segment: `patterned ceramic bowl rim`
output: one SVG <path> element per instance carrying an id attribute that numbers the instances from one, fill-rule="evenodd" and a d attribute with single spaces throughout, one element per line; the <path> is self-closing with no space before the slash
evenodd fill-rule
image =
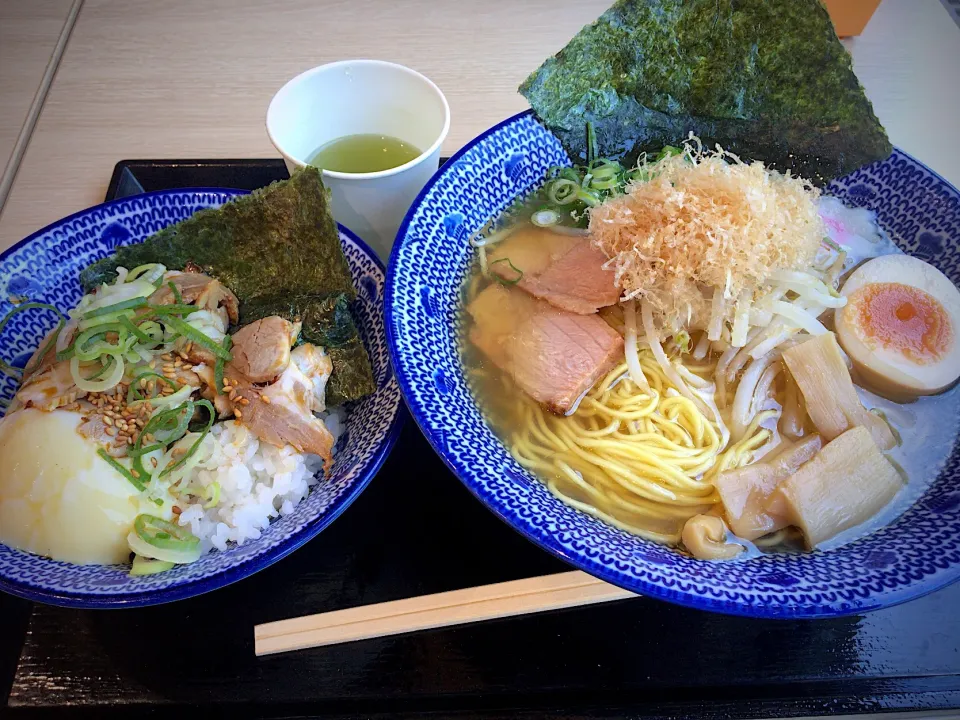
<path id="1" fill-rule="evenodd" d="M 843 616 L 892 606 L 938 590 L 960 579 L 960 560 L 944 567 L 945 560 L 933 559 L 928 564 L 936 576 L 914 579 L 907 574 L 892 589 L 875 591 L 848 585 L 842 598 L 829 599 L 817 593 L 806 595 L 804 602 L 771 600 L 775 591 L 765 588 L 763 594 L 748 586 L 735 589 L 710 587 L 691 574 L 666 580 L 666 575 L 657 575 L 656 565 L 665 566 L 675 561 L 661 557 L 664 550 L 679 560 L 681 556 L 664 547 L 636 538 L 652 548 L 634 551 L 634 557 L 641 556 L 638 565 L 649 567 L 657 580 L 649 581 L 630 573 L 617 558 L 601 560 L 598 548 L 568 548 L 547 530 L 532 525 L 498 497 L 498 491 L 473 478 L 475 470 L 448 457 L 440 431 L 430 420 L 428 409 L 421 406 L 413 389 L 411 371 L 404 360 L 397 341 L 398 315 L 397 285 L 401 251 L 425 198 L 458 161 L 500 131 L 533 116 L 533 112 L 528 110 L 510 117 L 479 135 L 454 154 L 423 189 L 411 206 L 398 233 L 388 267 L 386 298 L 386 329 L 393 367 L 410 413 L 431 445 L 447 466 L 486 507 L 508 525 L 551 554 L 615 585 L 685 606 L 729 614 L 769 618 L 818 618 Z M 791 583 L 798 581 L 777 567 L 780 557 L 812 557 L 806 554 L 799 556 L 764 556 L 771 560 L 769 578 L 773 586 L 782 583 L 783 597 L 789 597 Z M 942 177 L 897 149 L 893 156 L 904 158 L 938 181 L 947 196 L 960 200 L 960 193 Z M 951 493 L 937 501 L 947 513 L 960 509 L 960 493 Z M 947 462 L 955 462 L 960 452 L 955 446 Z M 600 522 L 581 512 L 586 521 Z M 745 599 L 745 595 L 754 597 L 752 602 Z M 884 550 L 872 551 L 883 556 Z"/>
<path id="2" fill-rule="evenodd" d="M 28 600 L 67 607 L 90 609 L 146 607 L 200 595 L 244 579 L 282 559 L 315 537 L 345 511 L 367 486 L 385 461 L 398 438 L 406 416 L 402 401 L 398 399 L 392 420 L 375 453 L 349 489 L 337 497 L 322 514 L 278 544 L 251 558 L 225 570 L 161 589 L 136 593 L 98 594 L 75 593 L 68 590 L 57 592 L 6 576 L 0 566 L 0 590 Z M 179 195 L 211 194 L 219 197 L 225 202 L 235 197 L 249 194 L 248 190 L 204 187 L 192 187 L 150 192 L 106 202 L 80 211 L 60 219 L 33 233 L 0 254 L 1 263 L 18 250 L 59 227 L 92 212 L 137 200 Z M 366 243 L 346 227 L 338 224 L 339 233 L 349 239 L 385 278 L 384 264 Z M 391 379 L 388 366 L 387 382 Z"/>

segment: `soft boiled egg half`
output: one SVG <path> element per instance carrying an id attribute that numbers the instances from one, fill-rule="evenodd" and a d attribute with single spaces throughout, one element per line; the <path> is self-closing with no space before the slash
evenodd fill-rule
<path id="1" fill-rule="evenodd" d="M 903 400 L 939 393 L 950 387 L 960 376 L 960 291 L 942 272 L 922 260 L 903 254 L 894 254 L 869 260 L 853 272 L 841 289 L 848 303 L 836 313 L 836 328 L 838 339 L 866 384 L 879 393 L 895 400 Z"/>

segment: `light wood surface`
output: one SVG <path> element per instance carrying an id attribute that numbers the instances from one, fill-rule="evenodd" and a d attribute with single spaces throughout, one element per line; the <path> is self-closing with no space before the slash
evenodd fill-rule
<path id="1" fill-rule="evenodd" d="M 0 0 L 0 174 L 6 165 L 53 50 L 72 4 L 72 0 Z"/>
<path id="2" fill-rule="evenodd" d="M 274 157 L 263 126 L 266 107 L 274 91 L 300 70 L 335 59 L 358 57 L 390 59 L 416 68 L 435 80 L 449 98 L 454 122 L 443 151 L 450 153 L 483 130 L 526 106 L 515 89 L 525 76 L 607 6 L 610 0 L 489 0 L 485 2 L 414 0 L 398 3 L 385 0 L 287 0 L 275 3 L 245 0 L 86 0 L 0 222 L 0 249 L 64 215 L 101 201 L 114 163 L 124 158 L 221 157 Z M 960 114 L 960 32 L 938 0 L 884 0 L 862 36 L 849 42 L 857 71 L 893 141 L 960 186 L 960 144 L 956 140 L 956 121 Z"/>
<path id="3" fill-rule="evenodd" d="M 254 627 L 255 652 L 259 656 L 410 632 L 606 602 L 634 597 L 633 593 L 609 584 L 580 571 L 573 571 L 363 606 L 268 623 Z"/>

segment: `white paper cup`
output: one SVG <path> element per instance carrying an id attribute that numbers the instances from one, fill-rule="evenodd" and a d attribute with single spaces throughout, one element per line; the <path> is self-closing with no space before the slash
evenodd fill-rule
<path id="1" fill-rule="evenodd" d="M 267 111 L 266 126 L 269 137 L 284 159 L 289 173 L 303 166 L 321 146 L 340 137 L 357 134 L 380 134 L 395 137 L 423 151 L 418 157 L 396 168 L 372 173 L 350 173 L 323 171 L 324 184 L 331 190 L 333 217 L 364 239 L 386 263 L 403 217 L 418 193 L 438 168 L 440 148 L 449 130 L 450 116 L 448 103 L 439 88 L 424 76 L 404 66 L 378 60 L 347 60 L 320 66 L 304 72 L 291 80 L 274 96 Z"/>

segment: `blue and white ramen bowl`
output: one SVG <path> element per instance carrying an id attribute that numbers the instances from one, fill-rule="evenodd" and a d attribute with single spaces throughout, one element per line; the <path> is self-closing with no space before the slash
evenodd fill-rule
<path id="1" fill-rule="evenodd" d="M 401 395 L 391 369 L 385 337 L 383 309 L 384 267 L 372 249 L 341 225 L 340 237 L 357 292 L 356 315 L 359 332 L 370 356 L 378 389 L 375 394 L 347 406 L 346 428 L 335 449 L 333 467 L 329 477 L 318 484 L 293 512 L 278 519 L 256 540 L 204 555 L 199 561 L 155 575 L 130 578 L 128 566 L 80 566 L 51 560 L 0 545 L 0 589 L 31 600 L 66 606 L 99 608 L 144 606 L 185 598 L 219 588 L 248 576 L 286 556 L 318 534 L 352 503 L 379 469 L 396 440 L 402 420 Z M 79 270 L 113 252 L 118 246 L 142 241 L 161 228 L 185 219 L 200 209 L 217 206 L 245 192 L 216 189 L 186 189 L 149 193 L 107 203 L 74 214 L 31 235 L 0 256 L 0 318 L 12 310 L 11 298 L 22 297 L 55 305 L 63 312 L 80 301 Z M 39 314 L 22 313 L 13 317 L 0 336 L 0 353 L 22 367 L 50 327 L 38 324 Z M 13 379 L 0 374 L 0 399 L 11 400 L 16 389 Z"/>
<path id="2" fill-rule="evenodd" d="M 537 186 L 550 166 L 570 164 L 558 140 L 528 112 L 512 117 L 469 143 L 436 174 L 409 211 L 392 252 L 386 292 L 387 330 L 394 369 L 411 412 L 432 445 L 462 482 L 494 513 L 540 547 L 588 573 L 635 592 L 701 609 L 749 616 L 805 618 L 837 616 L 879 609 L 934 591 L 960 578 L 960 453 L 955 430 L 926 478 L 912 478 L 914 499 L 889 524 L 837 549 L 801 554 L 770 554 L 735 562 L 703 562 L 618 529 L 566 505 L 511 456 L 484 419 L 467 384 L 459 347 L 462 321 L 461 288 L 474 257 L 467 240 L 491 218 Z M 937 266 L 956 283 L 960 282 L 960 193 L 935 173 L 901 151 L 832 183 L 827 191 L 851 205 L 876 211 L 880 224 L 903 249 Z M 947 405 L 957 415 L 955 401 Z"/>

